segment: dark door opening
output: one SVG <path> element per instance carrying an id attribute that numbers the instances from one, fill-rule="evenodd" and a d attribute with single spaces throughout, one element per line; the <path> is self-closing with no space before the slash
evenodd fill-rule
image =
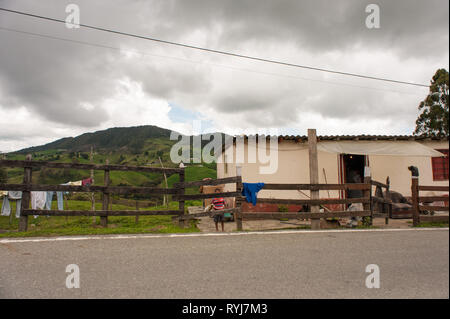
<path id="1" fill-rule="evenodd" d="M 344 183 L 362 183 L 364 178 L 365 159 L 365 155 L 341 154 L 342 158 L 344 177 Z M 346 198 L 355 198 L 362 197 L 361 191 L 353 190 L 349 190 L 351 191 L 346 191 Z"/>

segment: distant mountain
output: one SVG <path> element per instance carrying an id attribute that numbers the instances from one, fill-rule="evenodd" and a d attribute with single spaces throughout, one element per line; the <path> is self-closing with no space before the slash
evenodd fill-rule
<path id="1" fill-rule="evenodd" d="M 106 163 L 124 165 L 147 165 L 161 167 L 160 159 L 165 167 L 177 167 L 178 163 L 173 163 L 170 158 L 170 150 L 177 141 L 170 139 L 171 130 L 166 129 L 155 126 L 147 125 L 148 126 L 124 127 L 117 127 L 84 134 L 74 137 L 66 137 L 44 145 L 26 148 L 16 152 L 5 154 L 7 159 L 16 160 L 24 160 L 26 154 L 31 154 L 34 161 L 42 161 L 71 163 L 91 163 L 90 156 L 91 146 L 94 150 L 92 163 Z M 164 182 L 163 175 L 158 173 L 130 172 L 113 171 L 110 176 L 114 185 L 155 186 L 163 186 Z M 48 168 L 33 170 L 33 180 L 42 184 L 59 184 L 72 180 L 79 180 L 90 175 L 87 170 L 64 170 Z M 199 180 L 203 178 L 216 176 L 216 163 L 187 163 L 186 180 Z M 8 181 L 12 183 L 20 183 L 23 178 L 23 170 L 17 169 L 8 169 Z M 99 181 L 103 179 L 102 171 L 95 171 L 95 180 Z M 223 140 L 230 137 L 222 133 Z M 169 180 L 172 182 L 176 181 L 174 176 Z M 202 141 L 202 148 L 208 141 Z"/>
<path id="2" fill-rule="evenodd" d="M 170 140 L 170 130 L 150 125 L 145 126 L 127 127 L 119 127 L 83 134 L 76 137 L 66 137 L 44 145 L 26 148 L 16 152 L 20 154 L 46 151 L 51 150 L 61 150 L 73 152 L 83 151 L 88 152 L 92 146 L 97 151 L 106 151 L 110 150 L 117 151 L 121 150 L 125 152 L 139 153 L 143 148 L 147 139 L 166 139 Z"/>

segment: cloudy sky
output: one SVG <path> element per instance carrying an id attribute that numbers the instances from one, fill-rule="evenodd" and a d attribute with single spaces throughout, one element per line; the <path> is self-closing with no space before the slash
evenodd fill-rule
<path id="1" fill-rule="evenodd" d="M 82 28 L 70 29 L 63 24 L 0 11 L 0 151 L 5 152 L 50 142 L 56 139 L 117 126 L 156 125 L 189 134 L 194 120 L 200 121 L 204 131 L 221 131 L 231 134 L 262 132 L 275 129 L 281 134 L 306 134 L 307 128 L 316 128 L 319 135 L 336 134 L 411 134 L 414 129 L 418 103 L 427 95 L 428 88 L 357 78 L 230 57 Z M 114 2 L 105 0 L 0 0 L 0 7 L 66 20 L 66 5 L 73 3 L 79 6 L 81 23 L 160 39 L 291 63 L 411 82 L 428 84 L 436 69 L 449 67 L 449 0 L 416 1 L 406 0 L 343 0 L 339 1 L 297 0 L 157 0 L 119 0 Z M 366 28 L 366 5 L 377 3 L 380 9 L 380 29 Z"/>

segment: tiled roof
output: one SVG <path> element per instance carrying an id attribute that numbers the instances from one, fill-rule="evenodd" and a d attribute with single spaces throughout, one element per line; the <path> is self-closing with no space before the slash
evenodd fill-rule
<path id="1" fill-rule="evenodd" d="M 425 136 L 403 135 L 324 135 L 322 136 L 317 136 L 318 141 L 339 141 L 352 140 L 356 141 L 360 140 L 365 141 L 374 141 L 378 140 L 389 141 L 397 141 L 395 140 L 404 141 L 421 141 L 425 140 L 442 141 L 449 141 L 448 137 Z M 297 135 L 281 135 L 277 136 L 279 140 L 293 140 L 299 142 L 306 142 L 308 139 L 308 137 L 304 135 L 303 136 Z M 255 137 L 255 135 L 251 135 L 249 136 L 245 135 L 246 139 L 250 137 Z M 267 135 L 266 138 L 269 139 L 271 135 Z"/>

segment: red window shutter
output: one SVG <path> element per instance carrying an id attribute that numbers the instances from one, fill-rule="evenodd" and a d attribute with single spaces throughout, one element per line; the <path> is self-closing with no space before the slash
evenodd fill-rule
<path id="1" fill-rule="evenodd" d="M 443 157 L 433 157 L 432 160 L 433 180 L 435 181 L 439 181 L 448 180 L 449 178 L 449 150 L 447 149 L 438 149 L 437 151 L 441 152 L 442 153 L 446 155 Z"/>

